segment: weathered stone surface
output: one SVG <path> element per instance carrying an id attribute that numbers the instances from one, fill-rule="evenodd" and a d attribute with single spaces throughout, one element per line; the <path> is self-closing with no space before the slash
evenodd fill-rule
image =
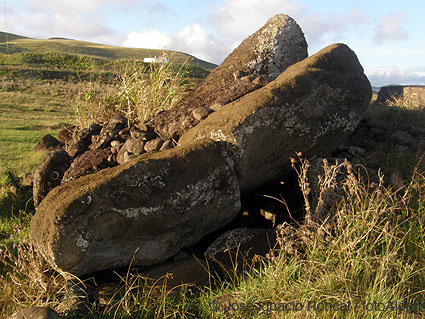
<path id="1" fill-rule="evenodd" d="M 159 151 L 164 142 L 164 140 L 160 138 L 156 138 L 156 139 L 151 140 L 145 143 L 147 144 L 144 145 L 144 149 L 146 152 Z"/>
<path id="2" fill-rule="evenodd" d="M 380 129 L 386 131 L 394 131 L 396 128 L 396 126 L 390 124 L 383 120 L 376 119 L 372 119 L 367 122 L 367 126 L 370 128 L 375 128 Z"/>
<path id="3" fill-rule="evenodd" d="M 190 118 L 191 122 L 180 125 L 185 119 L 189 117 L 193 109 L 200 107 L 209 107 L 215 104 L 226 104 L 235 100 L 242 96 L 263 86 L 275 78 L 291 65 L 307 57 L 307 44 L 303 32 L 297 23 L 287 15 L 279 14 L 268 20 L 264 26 L 242 42 L 223 62 L 220 66 L 213 70 L 205 80 L 198 86 L 196 90 L 182 101 L 181 105 L 158 115 L 150 122 L 161 136 L 170 136 L 177 138 L 191 126 L 195 125 L 197 120 Z M 174 122 L 179 125 L 168 125 Z"/>
<path id="4" fill-rule="evenodd" d="M 8 317 L 7 319 L 59 319 L 64 318 L 61 316 L 56 312 L 49 308 L 45 307 L 29 307 L 23 309 Z"/>
<path id="5" fill-rule="evenodd" d="M 61 144 L 56 138 L 49 134 L 46 135 L 39 139 L 37 143 L 33 148 L 34 151 L 40 151 L 51 150 L 61 145 Z"/>
<path id="6" fill-rule="evenodd" d="M 61 149 L 50 151 L 45 157 L 37 170 L 34 175 L 33 186 L 33 194 L 34 206 L 37 207 L 50 190 L 59 185 L 65 172 L 68 168 L 70 164 L 70 159 L 67 153 Z"/>
<path id="7" fill-rule="evenodd" d="M 66 145 L 66 151 L 69 155 L 71 157 L 75 157 L 80 155 L 86 151 L 88 150 L 88 143 L 84 141 L 78 140 L 80 141 L 73 142 L 72 144 Z"/>
<path id="8" fill-rule="evenodd" d="M 264 87 L 248 94 L 237 100 L 226 105 L 183 135 L 179 141 L 179 145 L 186 145 L 197 139 L 208 138 L 219 141 L 226 141 L 234 145 L 234 153 L 235 169 L 239 178 L 242 192 L 254 189 L 284 175 L 290 168 L 289 160 L 297 152 L 302 152 L 307 158 L 313 155 L 325 156 L 335 149 L 357 126 L 369 104 L 372 94 L 370 84 L 354 52 L 343 44 L 333 44 L 310 57 L 290 67 L 275 80 Z"/>
<path id="9" fill-rule="evenodd" d="M 79 157 L 73 161 L 69 168 L 63 175 L 62 183 L 68 182 L 79 177 L 96 172 L 97 171 L 111 166 L 108 160 L 108 158 L 111 153 L 109 149 L 103 149 L 101 150 L 91 150 L 87 151 Z"/>
<path id="10" fill-rule="evenodd" d="M 93 135 L 91 139 L 92 141 L 91 146 L 90 144 L 89 149 L 94 150 L 96 150 L 108 147 L 109 146 L 111 141 L 112 141 L 112 137 L 108 135 L 100 134 L 98 135 Z"/>
<path id="11" fill-rule="evenodd" d="M 234 275 L 233 271 L 239 271 L 247 268 L 251 266 L 255 255 L 265 257 L 268 252 L 276 246 L 276 235 L 275 230 L 269 229 L 261 229 L 239 228 L 226 232 L 213 242 L 207 250 L 205 254 L 208 259 L 213 262 L 217 269 L 224 273 L 226 275 Z"/>
<path id="12" fill-rule="evenodd" d="M 378 99 L 377 97 L 376 103 L 390 104 L 395 103 L 400 103 L 405 106 L 409 107 L 420 108 L 424 108 L 425 104 L 425 86 L 405 86 L 397 85 L 395 86 L 386 86 L 381 88 L 378 94 Z"/>
<path id="13" fill-rule="evenodd" d="M 58 139 L 61 143 L 66 144 L 70 143 L 72 140 L 73 133 L 76 129 L 78 127 L 74 126 L 68 126 L 59 131 L 58 135 Z"/>
<path id="14" fill-rule="evenodd" d="M 210 275 L 209 275 L 208 271 L 212 272 L 212 265 L 208 266 L 204 260 L 198 259 L 192 256 L 191 256 L 183 260 L 172 262 L 166 262 L 143 272 L 143 275 L 149 279 L 148 285 L 154 284 L 158 288 L 166 287 L 167 291 L 173 290 L 179 292 L 176 288 L 182 285 L 193 285 L 200 286 L 206 284 L 208 284 Z"/>
<path id="15" fill-rule="evenodd" d="M 196 120 L 201 121 L 207 118 L 212 111 L 211 109 L 204 107 L 198 107 L 192 111 L 192 115 Z"/>
<path id="16" fill-rule="evenodd" d="M 123 164 L 129 160 L 131 155 L 137 156 L 143 153 L 144 151 L 145 142 L 143 138 L 139 137 L 140 138 L 131 138 L 126 141 L 119 151 L 117 155 L 117 161 L 119 164 Z"/>
<path id="17" fill-rule="evenodd" d="M 236 216 L 240 208 L 240 193 L 239 184 L 234 173 L 227 143 L 213 141 L 208 139 L 161 152 L 143 155 L 125 164 L 100 171 L 92 175 L 85 176 L 59 186 L 52 190 L 42 202 L 32 220 L 29 235 L 31 241 L 45 257 L 51 259 L 62 269 L 78 275 L 86 274 L 97 270 L 128 265 L 134 255 L 133 265 L 148 266 L 161 262 L 175 255 L 183 248 L 197 243 L 203 236 L 224 226 Z"/>

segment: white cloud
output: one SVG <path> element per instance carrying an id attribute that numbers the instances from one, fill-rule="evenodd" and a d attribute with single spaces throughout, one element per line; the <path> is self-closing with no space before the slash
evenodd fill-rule
<path id="1" fill-rule="evenodd" d="M 135 32 L 129 33 L 123 45 L 129 47 L 133 47 L 157 49 L 168 49 L 186 52 L 204 60 L 219 63 L 221 58 L 228 52 L 230 46 L 225 43 L 220 43 L 214 35 L 208 34 L 198 23 L 190 26 L 186 26 L 175 34 L 171 34 L 155 30 L 143 30 L 139 32 Z"/>
<path id="2" fill-rule="evenodd" d="M 260 1 L 256 0 L 226 0 L 211 17 L 210 21 L 215 27 L 219 35 L 233 40 L 237 40 L 241 41 L 248 36 L 264 25 L 266 20 L 279 13 L 283 13 L 288 14 L 294 17 L 301 15 L 306 9 L 304 5 L 297 1 L 289 0 L 264 0 Z"/>
<path id="3" fill-rule="evenodd" d="M 210 22 L 214 27 L 219 37 L 227 39 L 237 44 L 232 47 L 237 46 L 242 40 L 264 25 L 269 18 L 277 14 L 282 13 L 287 14 L 294 18 L 301 27 L 307 39 L 309 46 L 315 50 L 336 41 L 342 41 L 345 35 L 349 32 L 358 30 L 361 26 L 369 24 L 371 19 L 369 15 L 356 6 L 345 13 L 330 12 L 326 14 L 321 14 L 310 12 L 300 1 L 292 0 L 227 0 L 211 15 Z"/>
<path id="4" fill-rule="evenodd" d="M 405 19 L 405 14 L 402 12 L 392 12 L 383 17 L 379 25 L 375 29 L 375 33 L 374 40 L 378 43 L 382 42 L 386 40 L 392 40 L 399 41 L 404 40 L 408 38 L 408 34 L 407 30 L 403 26 Z"/>
<path id="5" fill-rule="evenodd" d="M 63 13 L 67 14 L 76 12 L 82 14 L 89 12 L 93 12 L 100 9 L 105 3 L 112 2 L 119 2 L 116 0 L 71 0 L 73 1 L 65 0 L 25 0 L 29 8 L 36 11 Z"/>
<path id="6" fill-rule="evenodd" d="M 156 30 L 143 30 L 139 32 L 132 32 L 128 34 L 126 39 L 123 44 L 124 46 L 131 47 L 143 48 L 158 49 L 170 49 L 174 42 L 172 37 L 167 33 Z"/>
<path id="7" fill-rule="evenodd" d="M 375 68 L 377 67 L 365 67 L 365 72 L 369 79 L 371 83 L 375 86 L 383 86 L 391 84 L 410 84 L 425 85 L 425 73 L 423 68 L 416 68 L 402 69 L 395 67 Z"/>
<path id="8" fill-rule="evenodd" d="M 371 19 L 369 15 L 361 10 L 358 6 L 357 6 L 345 13 L 330 12 L 326 14 L 319 14 L 306 12 L 299 18 L 298 22 L 302 27 L 305 33 L 307 39 L 310 46 L 318 46 L 322 47 L 336 41 L 344 41 L 345 36 L 350 32 L 359 30 L 360 27 L 369 24 Z"/>

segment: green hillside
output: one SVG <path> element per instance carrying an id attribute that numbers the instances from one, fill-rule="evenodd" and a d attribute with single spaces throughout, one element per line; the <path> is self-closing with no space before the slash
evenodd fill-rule
<path id="1" fill-rule="evenodd" d="M 113 60 L 122 59 L 142 59 L 148 57 L 160 56 L 165 53 L 172 58 L 173 62 L 182 63 L 186 61 L 191 64 L 210 70 L 216 67 L 216 65 L 199 59 L 195 57 L 185 53 L 175 51 L 165 50 L 130 48 L 116 46 L 112 46 L 82 41 L 60 38 L 52 38 L 47 40 L 27 38 L 17 35 L 8 34 L 8 48 L 10 54 L 28 52 L 37 53 L 50 52 L 54 51 L 63 53 L 83 55 Z M 0 31 L 0 53 L 6 53 L 5 33 Z"/>
<path id="2" fill-rule="evenodd" d="M 27 37 L 22 36 L 10 33 L 7 33 L 7 37 L 8 41 L 13 41 L 19 39 L 27 39 Z M 6 33 L 1 31 L 0 32 L 0 43 L 2 43 L 6 42 Z"/>

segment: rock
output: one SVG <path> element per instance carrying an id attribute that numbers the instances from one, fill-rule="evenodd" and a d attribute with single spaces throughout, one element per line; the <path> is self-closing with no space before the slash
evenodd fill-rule
<path id="1" fill-rule="evenodd" d="M 75 126 L 68 126 L 59 131 L 58 135 L 58 139 L 61 143 L 66 144 L 70 143 L 72 140 L 73 132 L 78 128 Z"/>
<path id="2" fill-rule="evenodd" d="M 212 265 L 208 266 L 205 261 L 192 256 L 181 261 L 167 262 L 154 267 L 151 269 L 143 272 L 144 277 L 149 278 L 149 286 L 153 285 L 157 288 L 162 288 L 165 284 L 167 290 L 177 292 L 182 289 L 181 285 L 190 285 L 201 286 L 209 283 L 210 275 L 208 271 L 211 271 Z"/>
<path id="3" fill-rule="evenodd" d="M 365 149 L 361 148 L 362 147 L 353 146 L 349 146 L 347 149 L 348 153 L 349 153 L 354 156 L 361 156 L 365 154 Z"/>
<path id="4" fill-rule="evenodd" d="M 192 115 L 196 120 L 201 121 L 207 118 L 210 113 L 212 113 L 212 110 L 208 108 L 204 107 L 198 107 L 192 111 Z"/>
<path id="5" fill-rule="evenodd" d="M 97 135 L 97 132 L 94 132 L 87 128 L 79 130 L 75 130 L 73 133 L 72 139 L 72 143 L 82 142 L 86 144 L 87 146 L 90 145 L 91 141 L 91 137 L 94 135 Z"/>
<path id="6" fill-rule="evenodd" d="M 126 150 L 122 151 L 122 149 L 120 149 L 117 154 L 117 155 L 116 159 L 118 164 L 120 164 L 120 165 L 128 162 L 131 158 L 131 154 L 127 151 Z M 111 149 L 114 150 L 114 149 L 115 148 Z"/>
<path id="7" fill-rule="evenodd" d="M 239 271 L 243 269 L 247 269 L 252 266 L 254 255 L 265 257 L 270 250 L 275 247 L 276 241 L 276 234 L 274 230 L 270 229 L 261 229 L 239 228 L 226 232 L 213 242 L 208 248 L 205 254 L 208 260 L 212 261 L 216 268 L 224 274 L 224 275 L 233 277 L 235 271 Z"/>
<path id="8" fill-rule="evenodd" d="M 416 137 L 420 137 L 424 138 L 425 136 L 425 128 L 423 127 L 414 126 L 413 128 L 412 126 L 411 133 Z"/>
<path id="9" fill-rule="evenodd" d="M 367 122 L 367 126 L 370 128 L 375 128 L 380 129 L 386 131 L 393 131 L 397 128 L 395 126 L 390 124 L 383 120 L 376 119 L 372 119 Z"/>
<path id="10" fill-rule="evenodd" d="M 417 143 L 416 139 L 408 133 L 402 130 L 397 130 L 390 136 L 393 138 L 399 143 L 411 146 L 415 146 Z"/>
<path id="11" fill-rule="evenodd" d="M 120 164 L 126 163 L 131 157 L 131 155 L 137 156 L 143 153 L 144 151 L 145 142 L 144 139 L 139 137 L 140 138 L 135 139 L 129 138 L 124 144 L 119 151 L 117 155 L 117 162 Z"/>
<path id="12" fill-rule="evenodd" d="M 173 142 L 170 140 L 166 140 L 162 145 L 160 149 L 160 151 L 161 151 L 173 148 L 174 146 Z"/>
<path id="13" fill-rule="evenodd" d="M 103 149 L 101 150 L 91 150 L 87 151 L 79 157 L 73 161 L 68 170 L 63 175 L 62 183 L 65 183 L 82 176 L 93 173 L 100 170 L 111 166 L 108 161 L 108 156 L 111 154 L 109 149 Z"/>
<path id="14" fill-rule="evenodd" d="M 116 115 L 105 124 L 100 132 L 101 134 L 108 135 L 111 137 L 113 137 L 117 134 L 128 125 L 128 119 L 120 115 Z M 123 134 L 119 134 L 122 135 L 126 133 L 122 132 L 120 132 Z"/>
<path id="15" fill-rule="evenodd" d="M 110 147 L 110 142 L 112 141 L 112 137 L 108 136 L 110 135 L 105 135 L 101 134 L 103 135 L 93 135 L 91 139 L 92 141 L 91 146 L 90 144 L 89 149 L 94 150 L 103 149 L 108 147 L 109 145 Z"/>
<path id="16" fill-rule="evenodd" d="M 226 141 L 234 146 L 233 158 L 236 172 L 239 178 L 242 194 L 275 180 L 291 171 L 290 159 L 297 152 L 302 152 L 306 158 L 314 155 L 324 157 L 331 153 L 356 128 L 369 104 L 372 93 L 370 84 L 355 54 L 345 44 L 333 44 L 312 56 L 290 67 L 275 80 L 264 87 L 242 97 L 236 101 L 226 105 L 220 110 L 209 115 L 209 117 L 184 134 L 179 141 L 179 145 L 187 145 L 194 140 L 208 138 L 219 141 Z"/>
<path id="17" fill-rule="evenodd" d="M 51 150 L 55 148 L 60 146 L 61 144 L 56 138 L 49 134 L 46 135 L 39 139 L 37 143 L 33 148 L 34 151 L 42 151 Z"/>
<path id="18" fill-rule="evenodd" d="M 223 106 L 222 104 L 215 102 L 217 103 L 213 103 L 210 107 L 211 110 L 216 111 L 220 110 Z"/>
<path id="19" fill-rule="evenodd" d="M 149 266 L 162 262 L 175 255 L 183 248 L 193 245 L 206 235 L 228 224 L 237 214 L 240 208 L 240 192 L 238 180 L 233 170 L 228 144 L 209 140 L 201 140 L 188 145 L 156 153 L 145 154 L 127 163 L 70 181 L 53 189 L 42 202 L 32 219 L 29 234 L 30 240 L 46 258 L 54 261 L 59 268 L 79 276 L 103 269 L 126 266 L 131 262 L 135 266 Z"/>
<path id="20" fill-rule="evenodd" d="M 400 104 L 405 107 L 410 108 L 423 108 L 425 105 L 425 86 L 418 86 L 414 85 L 410 86 L 403 86 L 397 85 L 395 86 L 387 86 L 380 89 L 376 103 L 387 104 Z"/>
<path id="21" fill-rule="evenodd" d="M 287 15 L 279 14 L 268 20 L 264 26 L 242 42 L 223 62 L 220 66 L 213 70 L 203 82 L 176 107 L 168 111 L 163 112 L 155 117 L 150 123 L 161 136 L 171 136 L 177 139 L 188 129 L 196 124 L 196 120 L 192 117 L 190 122 L 183 126 L 179 124 L 191 115 L 192 110 L 201 107 L 209 107 L 215 104 L 226 104 L 235 100 L 242 96 L 259 88 L 276 78 L 287 68 L 293 64 L 307 57 L 307 44 L 303 32 L 297 23 Z M 247 81 L 242 79 L 247 76 L 260 79 L 256 81 Z M 170 130 L 170 125 L 173 121 L 179 123 Z"/>
<path id="22" fill-rule="evenodd" d="M 76 157 L 88 150 L 88 143 L 87 143 L 84 141 L 77 141 L 77 142 L 70 144 L 66 145 L 65 150 L 66 148 L 66 151 L 70 157 Z"/>
<path id="23" fill-rule="evenodd" d="M 64 318 L 61 316 L 56 312 L 49 308 L 45 307 L 29 307 L 23 309 L 8 317 L 6 318 L 9 319 L 59 319 Z"/>
<path id="24" fill-rule="evenodd" d="M 68 155 L 65 151 L 61 149 L 57 149 L 48 153 L 38 168 L 34 175 L 33 186 L 33 195 L 34 205 L 36 209 L 44 197 L 48 194 L 50 190 L 59 185 L 65 172 L 68 168 L 70 164 L 70 159 Z"/>
<path id="25" fill-rule="evenodd" d="M 159 151 L 164 142 L 164 140 L 160 138 L 156 138 L 156 139 L 148 141 L 146 143 L 144 147 L 144 149 L 146 152 Z"/>
<path id="26" fill-rule="evenodd" d="M 378 135 L 380 135 L 384 133 L 384 130 L 380 129 L 381 128 L 372 127 L 368 132 L 370 136 L 374 137 Z"/>

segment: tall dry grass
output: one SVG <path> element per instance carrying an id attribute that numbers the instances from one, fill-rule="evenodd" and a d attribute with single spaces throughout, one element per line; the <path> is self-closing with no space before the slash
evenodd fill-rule
<path id="1" fill-rule="evenodd" d="M 104 121 L 116 114 L 121 114 L 133 122 L 138 121 L 144 122 L 148 120 L 158 112 L 172 108 L 179 102 L 186 92 L 185 80 L 186 74 L 186 64 L 178 66 L 170 62 L 162 63 L 139 64 L 135 62 L 127 65 L 124 69 L 120 71 L 115 81 L 110 85 L 105 88 L 105 85 L 97 82 L 84 82 L 83 88 L 77 96 L 75 103 L 75 112 L 80 126 L 87 126 L 94 122 Z"/>

